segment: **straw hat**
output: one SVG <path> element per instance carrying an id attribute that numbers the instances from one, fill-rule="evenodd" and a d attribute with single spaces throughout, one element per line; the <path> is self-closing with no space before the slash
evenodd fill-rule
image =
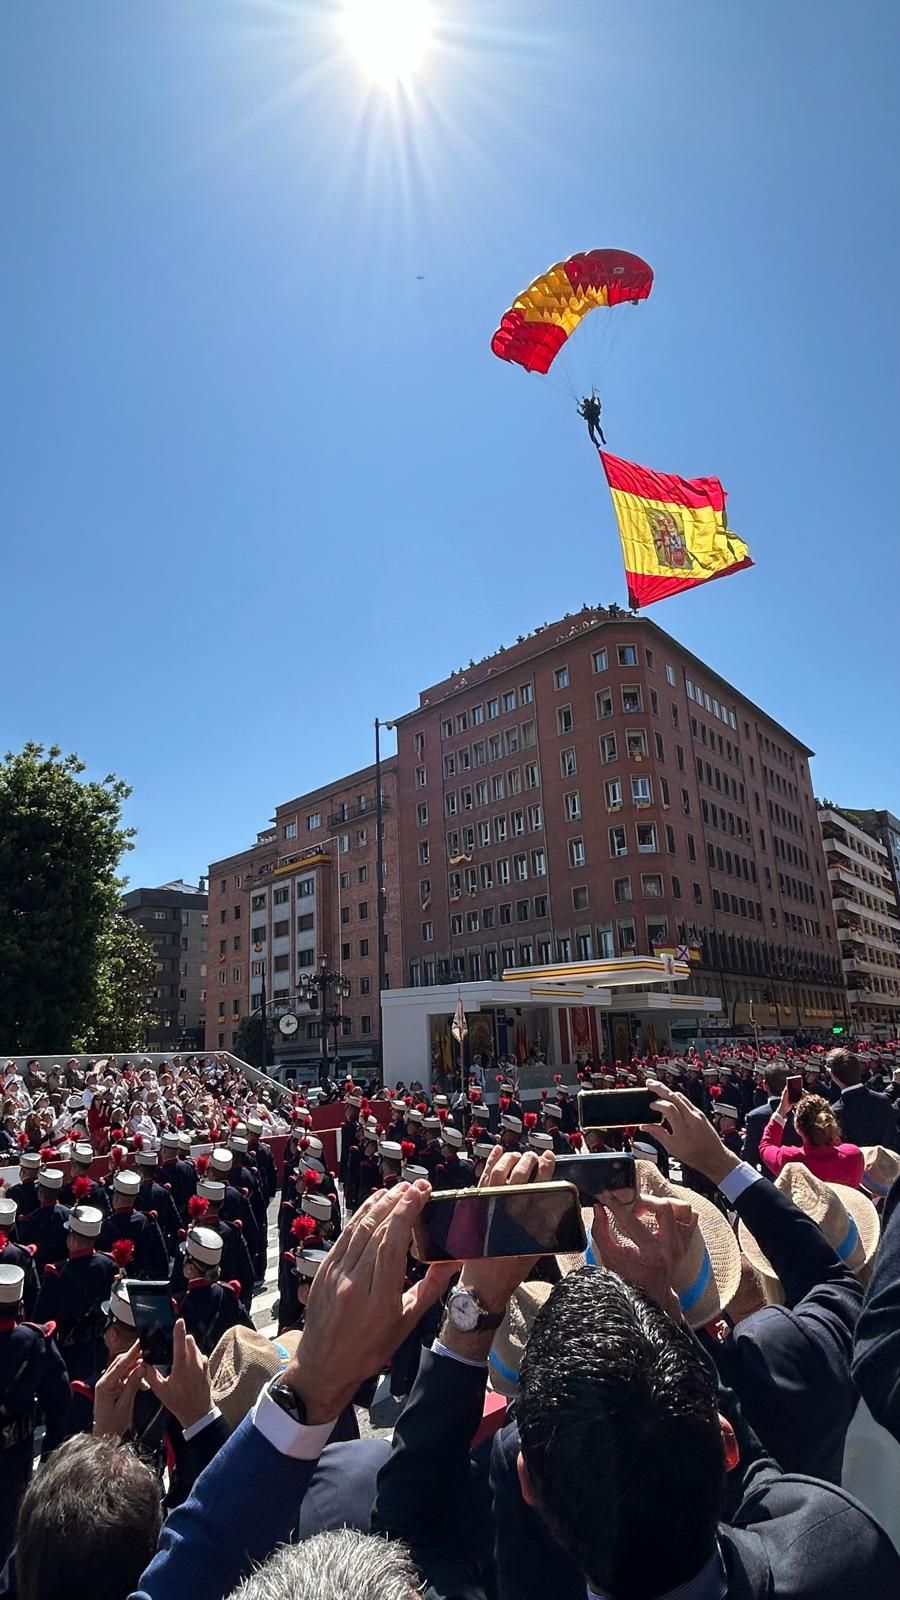
<path id="1" fill-rule="evenodd" d="M 837 1254 L 862 1282 L 866 1280 L 880 1237 L 879 1217 L 873 1202 L 859 1191 L 842 1185 L 828 1183 L 818 1178 L 801 1162 L 791 1162 L 785 1166 L 776 1181 L 776 1187 L 817 1223 Z M 783 1292 L 776 1274 L 751 1233 L 741 1221 L 739 1225 L 740 1248 L 761 1275 L 769 1303 L 782 1303 Z"/>
<path id="2" fill-rule="evenodd" d="M 651 1161 L 637 1160 L 635 1166 L 639 1195 L 690 1204 L 698 1222 L 672 1288 L 678 1295 L 685 1321 L 692 1327 L 701 1327 L 716 1319 L 735 1296 L 740 1285 L 741 1261 L 737 1241 L 723 1213 L 711 1202 L 693 1190 L 671 1184 Z M 585 1256 L 558 1257 L 563 1273 L 575 1270 L 584 1264 L 604 1265 L 596 1254 L 592 1232 L 593 1208 L 582 1208 L 582 1214 L 588 1236 L 588 1248 Z M 615 1225 L 613 1212 L 607 1211 L 613 1232 Z"/>
<path id="3" fill-rule="evenodd" d="M 521 1284 L 509 1301 L 503 1321 L 497 1330 L 488 1358 L 491 1385 L 494 1390 L 510 1399 L 515 1399 L 518 1392 L 518 1373 L 531 1327 L 539 1311 L 546 1302 L 553 1286 L 545 1282 L 535 1281 Z"/>
<path id="4" fill-rule="evenodd" d="M 900 1175 L 900 1155 L 879 1145 L 872 1147 L 862 1147 L 865 1163 L 864 1175 L 862 1181 L 862 1188 L 874 1198 L 876 1203 L 885 1197 L 894 1182 Z"/>
<path id="5" fill-rule="evenodd" d="M 287 1368 L 300 1340 L 300 1332 L 291 1330 L 272 1342 L 253 1330 L 240 1325 L 226 1331 L 211 1353 L 208 1368 L 213 1406 L 217 1406 L 233 1430 L 252 1408 L 265 1384 Z"/>

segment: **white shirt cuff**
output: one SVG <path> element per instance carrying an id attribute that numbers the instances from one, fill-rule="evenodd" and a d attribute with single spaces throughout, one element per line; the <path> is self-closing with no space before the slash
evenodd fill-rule
<path id="1" fill-rule="evenodd" d="M 787 1119 L 778 1109 L 772 1112 L 770 1120 L 777 1122 L 780 1126 L 785 1127 Z"/>
<path id="2" fill-rule="evenodd" d="M 267 1384 L 261 1391 L 252 1411 L 252 1424 L 280 1454 L 295 1460 L 316 1461 L 324 1449 L 335 1426 L 337 1419 L 321 1424 L 307 1426 L 295 1423 L 279 1405 L 269 1396 Z"/>
<path id="3" fill-rule="evenodd" d="M 218 1406 L 213 1406 L 205 1415 L 183 1430 L 183 1437 L 185 1441 L 189 1441 L 222 1415 Z"/>
<path id="4" fill-rule="evenodd" d="M 439 1339 L 435 1339 L 431 1347 L 432 1353 L 450 1359 L 466 1366 L 483 1370 L 487 1370 L 489 1361 L 466 1357 L 446 1347 Z"/>
<path id="5" fill-rule="evenodd" d="M 745 1162 L 740 1162 L 737 1167 L 732 1170 L 719 1182 L 717 1186 L 724 1197 L 733 1204 L 753 1183 L 762 1179 L 763 1175 L 758 1171 Z"/>

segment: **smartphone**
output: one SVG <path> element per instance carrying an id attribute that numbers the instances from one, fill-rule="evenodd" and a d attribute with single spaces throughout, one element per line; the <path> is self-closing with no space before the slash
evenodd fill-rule
<path id="1" fill-rule="evenodd" d="M 652 1103 L 657 1097 L 653 1090 L 646 1088 L 627 1088 L 607 1090 L 583 1091 L 578 1094 L 578 1116 L 581 1129 L 641 1126 L 662 1122 L 662 1117 L 660 1113 L 652 1109 Z"/>
<path id="2" fill-rule="evenodd" d="M 587 1244 L 576 1187 L 567 1181 L 509 1186 L 501 1189 L 467 1189 L 433 1194 L 413 1228 L 412 1253 L 422 1262 L 466 1261 L 486 1258 L 579 1253 Z"/>
<path id="3" fill-rule="evenodd" d="M 633 1203 L 636 1197 L 635 1155 L 616 1152 L 601 1152 L 592 1154 L 575 1154 L 556 1157 L 555 1176 L 560 1180 L 570 1182 L 577 1188 L 581 1205 L 591 1205 L 610 1192 L 625 1203 Z"/>
<path id="4" fill-rule="evenodd" d="M 787 1090 L 788 1100 L 790 1104 L 797 1104 L 803 1096 L 803 1083 L 801 1075 L 792 1075 L 787 1078 Z"/>
<path id="5" fill-rule="evenodd" d="M 161 1369 L 171 1368 L 173 1359 L 173 1334 L 175 1318 L 171 1286 L 168 1281 L 127 1280 L 125 1284 L 134 1316 L 141 1352 L 147 1362 Z"/>

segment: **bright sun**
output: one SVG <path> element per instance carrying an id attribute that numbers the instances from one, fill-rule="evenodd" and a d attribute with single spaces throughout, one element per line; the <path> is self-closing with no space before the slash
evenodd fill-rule
<path id="1" fill-rule="evenodd" d="M 433 33 L 433 14 L 428 0 L 344 0 L 341 9 L 341 29 L 350 47 L 365 73 L 387 86 L 408 81 L 419 68 L 431 42 Z"/>

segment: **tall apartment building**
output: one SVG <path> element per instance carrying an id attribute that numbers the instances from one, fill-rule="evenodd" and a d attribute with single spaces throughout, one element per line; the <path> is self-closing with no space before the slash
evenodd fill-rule
<path id="1" fill-rule="evenodd" d="M 156 957 L 156 984 L 149 1000 L 153 1021 L 146 1043 L 150 1050 L 203 1049 L 206 1031 L 208 971 L 208 897 L 203 886 L 177 880 L 155 888 L 139 888 L 125 893 L 122 902 L 123 911 L 140 927 L 154 946 Z"/>
<path id="2" fill-rule="evenodd" d="M 891 853 L 874 830 L 870 832 L 862 824 L 863 816 L 891 815 L 847 810 L 825 801 L 818 812 L 847 995 L 848 1010 L 855 1032 L 876 1037 L 895 1037 L 900 1025 L 900 902 L 892 867 Z"/>
<path id="3" fill-rule="evenodd" d="M 210 866 L 210 1000 L 207 1019 L 207 1048 L 228 1048 L 234 1043 L 241 1018 L 261 1009 L 264 998 L 272 1019 L 276 1062 L 313 1063 L 322 1048 L 318 1014 L 298 998 L 298 985 L 324 955 L 331 970 L 340 971 L 350 984 L 350 997 L 342 1001 L 338 1044 L 341 1060 L 364 1067 L 378 1056 L 377 829 L 376 773 L 373 765 L 278 806 L 271 826 L 259 834 L 255 846 Z M 385 902 L 384 909 L 386 984 L 400 971 L 400 904 L 397 835 L 397 760 L 392 756 L 381 762 Z M 278 1021 L 288 1012 L 300 1025 L 291 1036 L 282 1035 Z"/>
<path id="4" fill-rule="evenodd" d="M 851 807 L 842 809 L 847 816 L 859 826 L 880 840 L 887 851 L 895 893 L 900 903 L 900 820 L 888 810 L 869 809 Z"/>
<path id="5" fill-rule="evenodd" d="M 697 942 L 701 958 L 693 980 L 696 991 L 721 996 L 726 1021 L 782 1029 L 827 1029 L 844 1014 L 839 951 L 808 763 L 809 749 L 654 623 L 613 609 L 584 608 L 422 691 L 418 707 L 398 720 L 400 881 L 405 985 L 494 977 L 505 969 L 654 950 L 674 943 Z"/>

